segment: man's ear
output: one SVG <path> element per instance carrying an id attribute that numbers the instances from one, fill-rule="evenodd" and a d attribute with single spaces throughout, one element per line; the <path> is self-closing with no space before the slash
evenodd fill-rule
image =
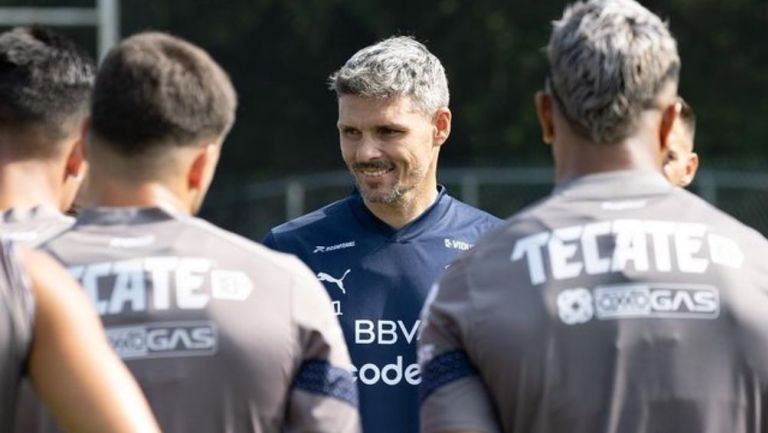
<path id="1" fill-rule="evenodd" d="M 434 131 L 433 140 L 436 146 L 441 146 L 449 137 L 451 130 L 452 113 L 448 107 L 440 107 L 434 115 L 434 125 L 435 129 Z"/>
<path id="2" fill-rule="evenodd" d="M 682 107 L 680 102 L 678 101 L 666 107 L 662 112 L 661 121 L 659 131 L 659 146 L 660 144 L 659 154 L 662 155 L 661 160 L 663 159 L 663 155 L 666 155 L 669 150 L 669 140 L 674 125 L 678 117 Z"/>
<path id="3" fill-rule="evenodd" d="M 689 156 L 685 168 L 685 174 L 683 178 L 683 181 L 686 186 L 692 182 L 695 177 L 699 164 L 699 159 L 698 155 L 693 151 Z"/>
<path id="4" fill-rule="evenodd" d="M 66 159 L 64 175 L 65 178 L 72 177 L 78 180 L 84 177 L 87 171 L 87 166 L 85 150 L 85 146 L 86 140 L 90 131 L 90 117 L 86 117 L 82 122 L 79 129 L 79 136 L 75 139 L 73 144 L 69 151 Z"/>
<path id="5" fill-rule="evenodd" d="M 195 153 L 187 176 L 187 182 L 189 190 L 206 190 L 213 176 L 219 158 L 220 146 L 214 143 L 209 143 L 199 147 Z"/>
<path id="6" fill-rule="evenodd" d="M 542 136 L 542 141 L 547 144 L 553 144 L 555 137 L 555 130 L 553 118 L 553 102 L 551 96 L 542 91 L 537 91 L 534 97 L 534 101 L 538 120 L 541 128 Z"/>

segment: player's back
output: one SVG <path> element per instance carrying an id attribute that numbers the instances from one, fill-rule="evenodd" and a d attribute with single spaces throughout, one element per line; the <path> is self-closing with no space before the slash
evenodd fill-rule
<path id="1" fill-rule="evenodd" d="M 313 425 L 316 431 L 356 431 L 356 393 L 348 369 L 349 359 L 326 293 L 308 270 L 294 257 L 274 252 L 192 217 L 176 215 L 159 208 L 104 208 L 84 211 L 73 229 L 54 239 L 44 247 L 62 262 L 83 285 L 103 320 L 109 339 L 142 386 L 164 432 L 278 432 L 289 426 Z"/>
<path id="2" fill-rule="evenodd" d="M 7 243 L 3 241 L 0 245 L 0 431 L 11 431 L 19 384 L 25 370 L 25 363 L 28 356 L 32 338 L 34 307 L 33 298 L 30 291 L 22 283 L 15 263 L 10 256 L 11 252 Z"/>
<path id="3" fill-rule="evenodd" d="M 446 324 L 441 311 L 460 322 L 460 332 L 469 363 L 476 366 L 498 413 L 502 431 L 534 433 L 639 433 L 662 432 L 733 433 L 766 431 L 768 399 L 768 243 L 765 239 L 686 191 L 667 186 L 661 176 L 615 173 L 580 178 L 540 204 L 515 217 L 447 272 L 433 309 L 439 313 L 432 320 Z M 440 400 L 440 384 L 432 374 L 427 388 Z M 432 331 L 426 339 L 436 341 Z"/>

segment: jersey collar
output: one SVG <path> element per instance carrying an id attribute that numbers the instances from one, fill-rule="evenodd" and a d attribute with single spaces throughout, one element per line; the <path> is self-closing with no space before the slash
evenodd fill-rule
<path id="1" fill-rule="evenodd" d="M 577 198 L 591 198 L 596 199 L 605 198 L 643 196 L 666 193 L 675 188 L 666 179 L 663 175 L 655 171 L 645 170 L 621 170 L 587 175 L 580 177 L 556 187 L 553 191 L 553 195 L 560 195 Z"/>
<path id="2" fill-rule="evenodd" d="M 77 219 L 77 224 L 114 225 L 129 223 L 133 225 L 158 222 L 170 220 L 179 220 L 189 218 L 189 216 L 158 205 L 157 207 L 92 207 L 83 210 Z"/>
<path id="3" fill-rule="evenodd" d="M 21 209 L 11 208 L 4 211 L 0 214 L 0 223 L 8 223 L 34 221 L 49 220 L 58 220 L 64 222 L 72 221 L 72 218 L 64 214 L 53 206 L 45 205 L 40 205 L 27 209 Z"/>
<path id="4" fill-rule="evenodd" d="M 350 209 L 358 221 L 365 229 L 376 233 L 390 241 L 395 242 L 406 242 L 419 236 L 435 226 L 446 213 L 450 206 L 452 199 L 446 192 L 446 188 L 442 185 L 438 185 L 438 194 L 436 199 L 432 205 L 413 221 L 407 225 L 399 229 L 395 229 L 384 222 L 377 217 L 367 208 L 359 191 L 355 190 L 350 201 Z"/>

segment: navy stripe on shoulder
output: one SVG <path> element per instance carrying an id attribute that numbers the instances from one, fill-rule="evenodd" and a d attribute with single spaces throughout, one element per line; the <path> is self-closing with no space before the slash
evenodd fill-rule
<path id="1" fill-rule="evenodd" d="M 466 353 L 461 350 L 454 350 L 437 356 L 427 363 L 422 374 L 422 382 L 419 387 L 419 396 L 421 404 L 433 393 L 440 388 L 460 379 L 471 376 L 476 375 L 477 371 L 471 363 Z"/>
<path id="2" fill-rule="evenodd" d="M 309 392 L 325 395 L 345 402 L 355 407 L 358 407 L 358 400 L 357 387 L 351 373 L 341 368 L 332 366 L 329 362 L 322 360 L 308 360 L 303 363 L 294 382 L 293 387 L 299 389 Z"/>

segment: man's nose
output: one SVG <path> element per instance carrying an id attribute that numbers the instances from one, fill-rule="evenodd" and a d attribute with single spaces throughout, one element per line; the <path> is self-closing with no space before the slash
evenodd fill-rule
<path id="1" fill-rule="evenodd" d="M 380 142 L 373 137 L 367 134 L 364 134 L 359 143 L 357 149 L 357 161 L 368 161 L 376 159 L 383 157 L 383 153 L 381 151 Z"/>

